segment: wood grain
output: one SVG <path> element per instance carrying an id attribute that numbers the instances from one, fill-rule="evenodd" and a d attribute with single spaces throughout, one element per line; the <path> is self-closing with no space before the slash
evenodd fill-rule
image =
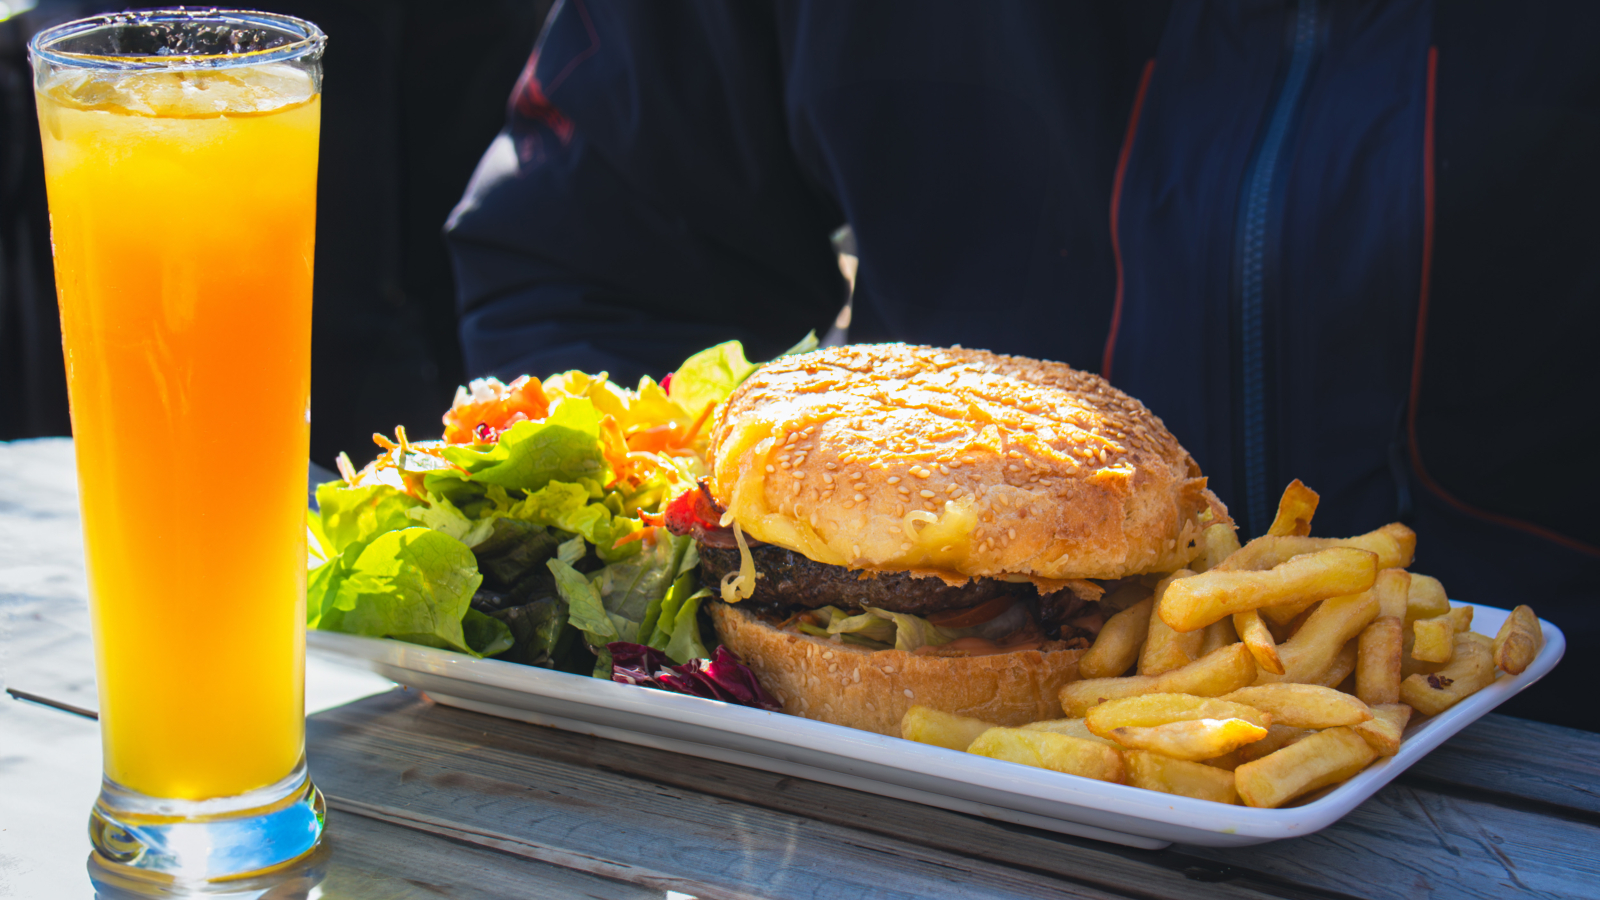
<path id="1" fill-rule="evenodd" d="M 1432 788 L 1457 787 L 1481 792 L 1484 800 L 1515 805 L 1527 801 L 1536 801 L 1578 818 L 1600 824 L 1600 735 L 1533 721 L 1488 714 L 1410 768 L 1403 777 L 1409 783 Z"/>
<path id="2" fill-rule="evenodd" d="M 459 900 L 503 900 L 507 898 L 556 898 L 589 897 L 622 900 L 661 900 L 662 891 L 545 863 L 518 858 L 457 841 L 441 840 L 429 833 L 382 822 L 334 809 L 329 817 L 330 854 L 320 886 L 324 898 L 384 898 L 388 900 L 437 900 L 443 896 Z"/>

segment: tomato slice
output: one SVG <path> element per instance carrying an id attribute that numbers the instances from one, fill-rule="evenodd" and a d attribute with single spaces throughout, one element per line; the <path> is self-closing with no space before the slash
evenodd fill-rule
<path id="1" fill-rule="evenodd" d="M 1017 601 L 1013 596 L 999 596 L 977 606 L 965 609 L 942 611 L 925 616 L 930 623 L 940 627 L 965 628 L 979 625 L 992 620 L 1008 610 Z"/>

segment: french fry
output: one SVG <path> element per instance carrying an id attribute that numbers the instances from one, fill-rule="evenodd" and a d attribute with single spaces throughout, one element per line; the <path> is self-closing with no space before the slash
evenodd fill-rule
<path id="1" fill-rule="evenodd" d="M 1080 657 L 1078 667 L 1081 678 L 1115 677 L 1124 674 L 1139 658 L 1141 645 L 1145 640 L 1154 607 L 1154 597 L 1147 598 L 1113 615 L 1103 626 L 1091 648 Z"/>
<path id="2" fill-rule="evenodd" d="M 1401 700 L 1423 715 L 1435 715 L 1446 710 L 1492 683 L 1496 677 L 1496 666 L 1493 655 L 1492 645 L 1476 639 L 1472 634 L 1457 634 L 1451 662 L 1431 674 L 1415 673 L 1401 683 Z"/>
<path id="3" fill-rule="evenodd" d="M 978 736 L 997 725 L 979 719 L 951 714 L 922 705 L 914 705 L 903 716 L 901 724 L 901 736 L 906 739 L 956 750 L 965 751 Z"/>
<path id="4" fill-rule="evenodd" d="M 1308 683 L 1336 689 L 1353 694 L 1354 684 L 1346 685 L 1346 680 L 1354 682 L 1352 676 L 1358 660 L 1358 638 L 1352 638 L 1338 652 L 1329 667 Z"/>
<path id="5" fill-rule="evenodd" d="M 1204 765 L 1231 771 L 1245 761 L 1241 755 L 1244 747 L 1252 746 L 1255 741 L 1251 744 L 1241 747 L 1220 756 L 1200 761 Z"/>
<path id="6" fill-rule="evenodd" d="M 1416 661 L 1436 663 L 1448 663 L 1453 653 L 1454 637 L 1456 632 L 1455 621 L 1449 614 L 1436 617 L 1416 620 L 1413 624 L 1414 639 L 1411 655 Z"/>
<path id="7" fill-rule="evenodd" d="M 1276 536 L 1306 536 L 1310 534 L 1310 524 L 1319 502 L 1319 494 L 1306 487 L 1300 480 L 1296 479 L 1290 483 L 1281 496 L 1275 519 L 1266 534 Z"/>
<path id="8" fill-rule="evenodd" d="M 1201 631 L 1182 633 L 1175 631 L 1157 615 L 1163 597 L 1173 583 L 1193 575 L 1193 571 L 1181 569 L 1161 581 L 1155 589 L 1154 604 L 1145 641 L 1139 657 L 1138 675 L 1159 675 L 1186 665 L 1198 658 L 1204 637 Z"/>
<path id="9" fill-rule="evenodd" d="M 1202 656 L 1222 647 L 1230 645 L 1240 640 L 1231 618 L 1225 618 L 1208 626 L 1202 630 L 1203 637 L 1200 652 L 1197 656 Z"/>
<path id="10" fill-rule="evenodd" d="M 1441 583 L 1436 579 L 1428 576 L 1411 573 L 1408 597 L 1408 606 L 1405 618 L 1408 625 L 1417 619 L 1434 617 L 1448 613 L 1450 609 L 1448 597 Z"/>
<path id="11" fill-rule="evenodd" d="M 1503 670 L 1513 675 L 1520 674 L 1532 663 L 1543 647 L 1543 636 L 1541 624 L 1529 606 L 1519 605 L 1508 616 L 1495 637 L 1492 649 L 1495 662 Z"/>
<path id="12" fill-rule="evenodd" d="M 1186 666 L 1159 676 L 1139 676 L 1086 679 L 1070 682 L 1063 686 L 1059 696 L 1066 717 L 1082 718 L 1090 708 L 1109 700 L 1152 693 L 1182 693 L 1208 697 L 1219 696 L 1249 684 L 1256 678 L 1257 666 L 1247 649 L 1241 644 L 1234 644 L 1213 652 Z"/>
<path id="13" fill-rule="evenodd" d="M 1129 750 L 1124 755 L 1129 784 L 1145 789 L 1222 803 L 1235 804 L 1239 802 L 1232 771 L 1204 764 L 1169 758 L 1143 750 Z"/>
<path id="14" fill-rule="evenodd" d="M 1381 756 L 1392 756 L 1398 753 L 1406 725 L 1412 712 L 1412 707 L 1402 703 L 1386 703 L 1372 707 L 1374 715 L 1372 719 L 1354 726 L 1354 730 Z"/>
<path id="15" fill-rule="evenodd" d="M 1262 671 L 1256 680 L 1257 684 L 1284 681 L 1303 683 L 1324 682 L 1324 675 L 1340 656 L 1345 645 L 1358 635 L 1376 616 L 1379 604 L 1369 591 L 1326 600 L 1316 608 L 1294 636 L 1276 648 L 1284 669 L 1283 675 Z M 1354 669 L 1355 652 L 1353 647 L 1350 653 L 1350 667 L 1345 669 L 1339 680 Z"/>
<path id="16" fill-rule="evenodd" d="M 1379 615 L 1359 635 L 1356 673 L 1357 697 L 1370 706 L 1398 703 L 1402 671 L 1403 637 L 1403 617 L 1391 615 Z M 1385 574 L 1399 570 L 1385 570 Z M 1380 599 L 1380 611 L 1384 601 Z"/>
<path id="17" fill-rule="evenodd" d="M 1327 687 L 1287 682 L 1246 687 L 1223 696 L 1218 702 L 1234 702 L 1270 715 L 1272 723 L 1314 729 L 1360 724 L 1373 718 L 1373 713 L 1364 702 L 1355 697 Z"/>
<path id="18" fill-rule="evenodd" d="M 1314 596 L 1263 608 L 1257 611 L 1274 627 L 1274 634 L 1279 636 L 1280 642 L 1289 638 L 1297 631 L 1300 625 L 1320 600 Z"/>
<path id="19" fill-rule="evenodd" d="M 1268 730 L 1267 736 L 1260 740 L 1240 747 L 1236 752 L 1241 764 L 1259 759 L 1315 733 L 1308 729 L 1274 723 Z"/>
<path id="20" fill-rule="evenodd" d="M 1301 795 L 1345 780 L 1358 773 L 1376 758 L 1376 751 L 1350 727 L 1337 727 L 1309 736 L 1271 754 L 1240 766 L 1235 772 L 1236 787 L 1245 805 L 1260 808 L 1276 808 Z"/>
<path id="21" fill-rule="evenodd" d="M 1235 528 L 1230 525 L 1220 523 L 1209 526 L 1203 531 L 1202 552 L 1191 564 L 1191 569 L 1198 573 L 1206 571 L 1218 565 L 1224 560 L 1240 549 L 1240 545 Z"/>
<path id="22" fill-rule="evenodd" d="M 1374 584 L 1372 590 L 1379 603 L 1379 616 L 1391 616 L 1404 620 L 1407 614 L 1411 575 L 1403 569 L 1392 568 L 1380 571 Z"/>
<path id="23" fill-rule="evenodd" d="M 1107 735 L 1124 747 L 1151 751 L 1176 759 L 1195 761 L 1216 757 L 1266 736 L 1266 728 L 1238 718 L 1216 719 L 1208 718 L 1174 722 L 1153 726 L 1125 726 L 1112 729 Z"/>
<path id="24" fill-rule="evenodd" d="M 1395 538 L 1400 547 L 1401 554 L 1400 559 L 1393 568 L 1405 569 L 1413 562 L 1417 536 L 1413 530 L 1401 523 L 1394 522 L 1377 529 Z"/>
<path id="25" fill-rule="evenodd" d="M 1107 738 L 1103 738 L 1089 731 L 1083 718 L 1071 718 L 1039 721 L 1022 726 L 1023 730 L 1051 732 L 1081 739 L 1098 741 L 1116 747 L 1115 742 Z"/>
<path id="26" fill-rule="evenodd" d="M 1385 528 L 1348 538 L 1317 538 L 1298 536 L 1263 535 L 1246 544 L 1236 553 L 1217 566 L 1221 570 L 1241 571 L 1270 569 L 1285 562 L 1295 556 L 1332 548 L 1345 548 L 1366 550 L 1377 554 L 1379 568 L 1392 568 L 1409 559 L 1401 540 L 1386 525 Z"/>
<path id="27" fill-rule="evenodd" d="M 1030 731 L 1018 728 L 991 728 L 979 736 L 968 748 L 968 753 L 1115 783 L 1125 783 L 1125 770 L 1120 750 L 1101 742 L 1077 738 L 1045 731 Z"/>
<path id="28" fill-rule="evenodd" d="M 1272 717 L 1242 702 L 1175 693 L 1157 693 L 1109 701 L 1090 709 L 1084 723 L 1091 733 L 1108 738 L 1113 730 L 1124 726 L 1151 727 L 1189 720 L 1238 718 L 1266 729 L 1272 722 Z"/>
<path id="29" fill-rule="evenodd" d="M 1284 669 L 1278 655 L 1274 637 L 1261 617 L 1258 610 L 1247 610 L 1234 614 L 1232 621 L 1238 635 L 1262 670 L 1278 675 L 1284 674 Z"/>
<path id="30" fill-rule="evenodd" d="M 1378 569 L 1376 556 L 1370 552 L 1342 547 L 1335 547 L 1295 557 L 1267 571 L 1224 571 L 1220 569 L 1171 582 L 1157 604 L 1158 614 L 1165 623 L 1180 632 L 1195 631 L 1236 612 L 1293 601 L 1318 600 L 1365 591 L 1373 585 Z"/>

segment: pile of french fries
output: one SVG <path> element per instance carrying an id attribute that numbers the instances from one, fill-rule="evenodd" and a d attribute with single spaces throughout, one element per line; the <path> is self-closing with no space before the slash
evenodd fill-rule
<path id="1" fill-rule="evenodd" d="M 1308 535 L 1319 496 L 1297 480 L 1286 489 L 1269 533 L 1240 547 L 1231 524 L 1206 528 L 1204 551 L 1192 569 L 1179 570 L 1152 586 L 1130 583 L 1101 601 L 1115 610 L 1079 663 L 1081 678 L 1060 690 L 1064 718 L 1010 728 L 917 705 L 902 720 L 902 735 L 909 739 L 1027 765 L 1199 799 L 1264 808 L 1314 800 L 1384 756 L 1396 755 L 1412 715 L 1435 716 L 1495 681 L 1498 671 L 1519 675 L 1544 646 L 1539 620 L 1528 606 L 1517 606 L 1494 639 L 1471 631 L 1473 607 L 1451 606 L 1439 580 L 1409 572 L 1417 537 L 1399 522 L 1353 538 L 1313 538 Z"/>

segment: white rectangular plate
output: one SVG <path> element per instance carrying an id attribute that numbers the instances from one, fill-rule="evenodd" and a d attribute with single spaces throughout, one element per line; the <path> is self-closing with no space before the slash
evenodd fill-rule
<path id="1" fill-rule="evenodd" d="M 1321 798 L 1301 806 L 1273 810 L 1224 805 L 1077 777 L 782 714 L 382 639 L 313 631 L 307 637 L 314 652 L 357 662 L 394 681 L 428 692 L 438 702 L 504 717 L 818 781 L 1049 830 L 1155 850 L 1172 842 L 1217 846 L 1240 846 L 1313 833 L 1344 816 L 1432 749 L 1549 672 L 1565 652 L 1564 634 L 1544 621 L 1545 646 L 1533 664 L 1519 676 L 1507 675 L 1444 713 L 1408 728 L 1398 756 L 1383 759 Z M 1508 614 L 1504 609 L 1475 605 L 1474 631 L 1494 635 Z"/>

